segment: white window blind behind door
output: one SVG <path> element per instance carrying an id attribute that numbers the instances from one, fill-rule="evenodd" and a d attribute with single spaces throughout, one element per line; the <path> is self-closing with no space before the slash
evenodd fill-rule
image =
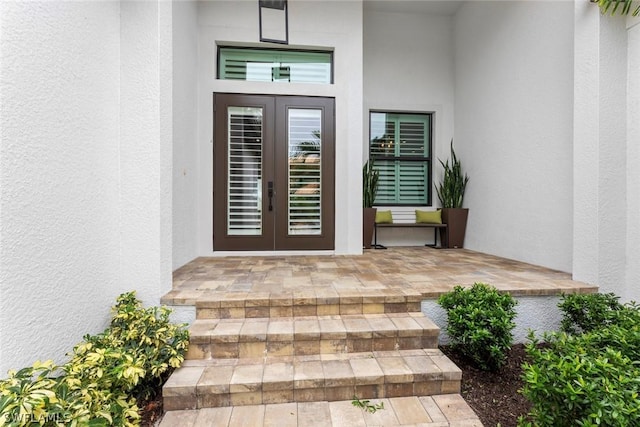
<path id="1" fill-rule="evenodd" d="M 228 177 L 227 200 L 228 213 L 227 218 L 227 231 L 229 235 L 262 235 L 262 194 L 261 190 L 262 174 L 262 108 L 228 107 Z"/>
<path id="2" fill-rule="evenodd" d="M 322 233 L 321 212 L 322 202 L 321 197 L 322 183 L 321 179 L 322 111 L 315 109 L 288 109 L 288 150 L 289 154 L 288 169 L 288 235 L 317 235 Z"/>

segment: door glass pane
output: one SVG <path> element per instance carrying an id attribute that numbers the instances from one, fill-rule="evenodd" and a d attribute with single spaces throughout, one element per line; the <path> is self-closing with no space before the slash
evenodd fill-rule
<path id="1" fill-rule="evenodd" d="M 288 136 L 288 151 L 289 155 L 288 164 L 288 235 L 317 235 L 322 233 L 321 214 L 321 179 L 322 111 L 317 109 L 292 109 L 288 109 L 288 120 L 287 124 Z"/>
<path id="2" fill-rule="evenodd" d="M 227 217 L 227 235 L 262 235 L 262 229 L 262 129 L 262 108 L 236 107 L 228 107 L 227 113 L 228 121 L 228 160 Z"/>

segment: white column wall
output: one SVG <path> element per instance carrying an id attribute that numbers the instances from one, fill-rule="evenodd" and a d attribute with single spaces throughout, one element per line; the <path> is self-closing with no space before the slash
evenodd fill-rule
<path id="1" fill-rule="evenodd" d="M 599 251 L 598 212 L 598 186 L 600 170 L 597 166 L 599 162 L 599 136 L 600 132 L 599 107 L 599 24 L 600 20 L 598 8 L 590 3 L 575 1 L 574 70 L 574 120 L 573 171 L 574 187 L 573 191 L 574 207 L 573 230 L 573 265 L 572 270 L 574 279 L 596 284 L 598 279 Z"/>
<path id="2" fill-rule="evenodd" d="M 627 53 L 628 57 L 627 80 L 627 192 L 627 253 L 626 286 L 623 296 L 626 300 L 640 301 L 640 264 L 637 259 L 640 251 L 640 189 L 640 80 L 637 76 L 640 69 L 640 17 L 633 18 L 629 17 L 627 23 L 628 38 Z"/>
<path id="3" fill-rule="evenodd" d="M 396 13 L 365 9 L 364 20 L 364 108 L 365 146 L 363 157 L 368 158 L 369 120 L 369 111 L 374 110 L 412 112 L 433 112 L 433 167 L 432 206 L 440 205 L 434 188 L 441 175 L 441 170 L 437 158 L 444 159 L 448 157 L 450 141 L 453 137 L 454 98 L 453 29 L 451 16 L 430 15 L 425 13 Z M 386 245 L 421 245 L 433 238 L 430 233 L 407 229 L 380 230 L 381 241 Z"/>
<path id="4" fill-rule="evenodd" d="M 637 129 L 639 116 L 637 74 L 640 52 L 637 37 L 637 18 L 602 16 L 594 5 L 584 2 L 575 2 L 575 57 L 576 77 L 575 81 L 574 146 L 574 252 L 573 275 L 575 279 L 597 284 L 602 292 L 614 292 L 626 301 L 640 298 L 638 282 L 640 276 L 636 260 L 640 245 L 640 230 L 637 212 L 640 207 L 638 195 L 640 176 L 637 165 L 640 159 L 637 143 L 640 139 Z"/>
<path id="5" fill-rule="evenodd" d="M 0 2 L 1 43 L 0 112 L 0 377 L 9 369 L 29 365 L 36 359 L 61 361 L 84 334 L 101 332 L 107 324 L 111 305 L 120 293 L 135 289 L 145 304 L 158 304 L 160 296 L 171 287 L 171 209 L 172 81 L 171 2 Z"/>
<path id="6" fill-rule="evenodd" d="M 218 1 L 199 3 L 198 19 L 199 27 L 198 54 L 199 61 L 198 124 L 198 252 L 201 257 L 214 255 L 212 248 L 212 226 L 213 210 L 212 196 L 213 164 L 212 147 L 213 125 L 213 92 L 269 94 L 281 94 L 334 97 L 336 107 L 335 130 L 336 139 L 335 172 L 335 252 L 339 254 L 357 254 L 362 252 L 361 174 L 363 145 L 362 82 L 363 69 L 362 50 L 362 1 L 289 1 L 289 45 L 305 48 L 334 48 L 334 85 L 306 84 L 292 84 L 216 80 L 216 44 L 235 43 L 260 46 L 259 39 L 257 2 Z"/>
<path id="7" fill-rule="evenodd" d="M 121 35 L 120 88 L 121 92 L 120 107 L 121 120 L 120 129 L 120 172 L 122 181 L 121 196 L 121 249 L 122 281 L 137 290 L 142 301 L 147 304 L 158 304 L 160 297 L 172 288 L 171 236 L 172 120 L 172 45 L 171 36 L 172 2 L 154 2 L 122 1 L 121 6 Z"/>
<path id="8" fill-rule="evenodd" d="M 197 257 L 197 234 L 198 212 L 196 208 L 198 193 L 197 171 L 198 163 L 197 127 L 198 71 L 198 26 L 197 22 L 198 6 L 196 1 L 173 2 L 173 125 L 174 152 L 173 161 L 173 270 Z"/>
<path id="9" fill-rule="evenodd" d="M 465 2 L 455 15 L 455 136 L 457 152 L 470 179 L 465 197 L 465 204 L 470 210 L 465 243 L 466 248 L 566 271 L 572 271 L 572 230 L 573 210 L 572 195 L 573 39 L 573 4 L 569 2 L 526 1 L 492 2 Z"/>
<path id="10" fill-rule="evenodd" d="M 627 107 L 626 102 L 627 78 L 626 19 L 618 16 L 612 17 L 600 17 L 599 64 L 599 157 L 598 213 L 599 217 L 598 226 L 599 269 L 597 283 L 602 291 L 621 293 L 625 281 L 627 214 L 626 186 L 627 176 L 626 168 L 627 150 Z M 617 75 L 620 78 L 610 78 Z M 580 141 L 574 141 L 577 146 Z"/>
<path id="11" fill-rule="evenodd" d="M 0 116 L 1 130 L 0 147 L 0 377 L 4 377 L 8 369 L 20 368 L 37 360 L 54 359 L 60 362 L 85 333 L 96 332 L 104 327 L 112 304 L 118 294 L 134 286 L 132 282 L 122 283 L 120 273 L 120 190 L 119 103 L 120 47 L 119 4 L 115 2 L 0 2 L 1 37 Z"/>

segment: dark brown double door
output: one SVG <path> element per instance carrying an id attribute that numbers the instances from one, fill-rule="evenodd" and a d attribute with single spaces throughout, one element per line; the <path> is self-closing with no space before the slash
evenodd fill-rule
<path id="1" fill-rule="evenodd" d="M 214 193 L 213 244 L 214 250 L 334 250 L 334 100 L 330 98 L 225 94 L 214 94 Z"/>

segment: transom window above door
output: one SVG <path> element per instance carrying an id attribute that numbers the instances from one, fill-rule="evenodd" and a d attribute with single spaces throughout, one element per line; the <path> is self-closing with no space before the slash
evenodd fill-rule
<path id="1" fill-rule="evenodd" d="M 218 79 L 233 80 L 300 83 L 312 83 L 329 84 L 333 83 L 333 53 L 329 51 L 317 51 L 232 47 L 218 46 Z"/>
<path id="2" fill-rule="evenodd" d="M 412 206 L 431 205 L 432 161 L 431 153 L 432 141 L 432 113 L 406 113 L 371 111 L 370 116 L 370 161 L 379 172 L 378 191 L 373 205 L 407 205 Z"/>

